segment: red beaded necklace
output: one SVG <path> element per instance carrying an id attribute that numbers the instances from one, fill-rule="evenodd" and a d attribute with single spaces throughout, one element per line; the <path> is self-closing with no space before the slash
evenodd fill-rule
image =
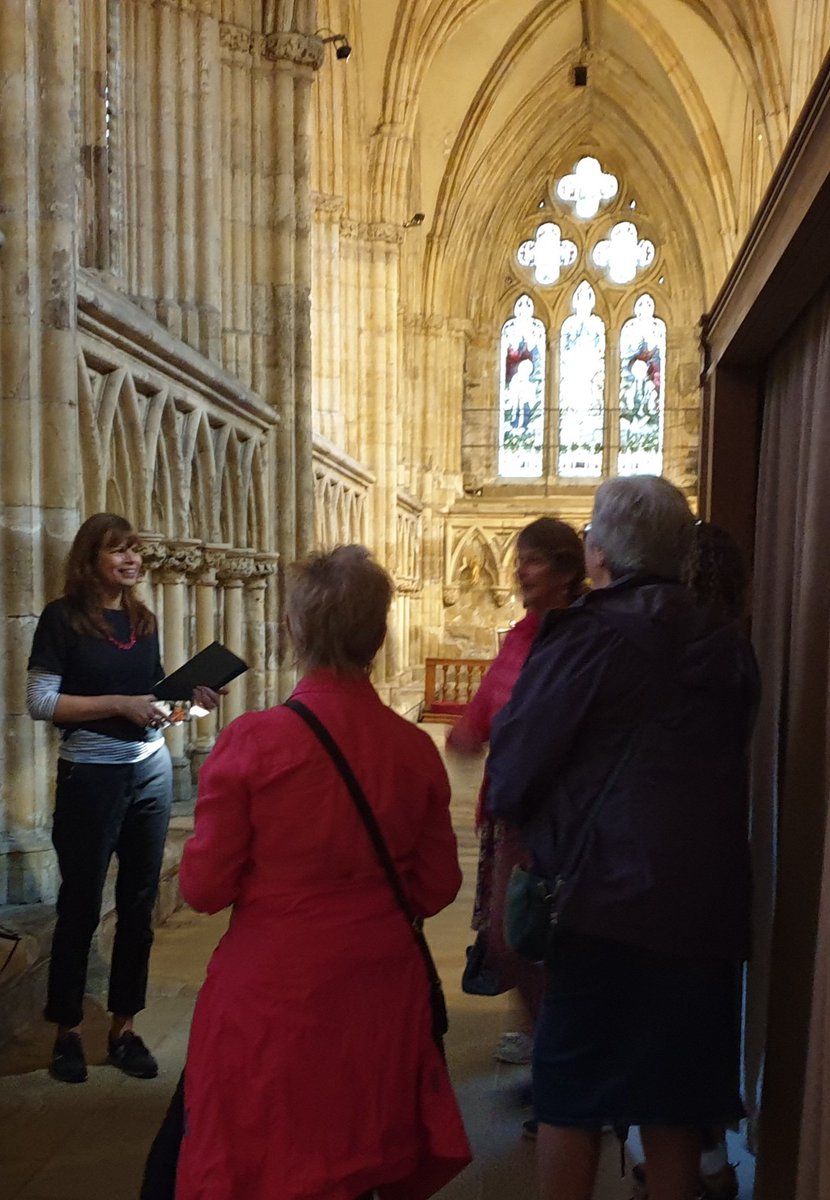
<path id="1" fill-rule="evenodd" d="M 137 639 L 137 633 L 131 625 L 129 639 L 126 641 L 120 641 L 109 633 L 106 634 L 107 640 L 113 645 L 120 650 L 128 651 L 132 649 L 136 643 Z"/>
<path id="2" fill-rule="evenodd" d="M 129 638 L 125 641 L 120 640 L 115 637 L 109 632 L 105 630 L 105 636 L 107 640 L 119 650 L 128 651 L 132 649 L 136 643 L 137 639 L 137 633 L 131 622 L 129 629 Z"/>

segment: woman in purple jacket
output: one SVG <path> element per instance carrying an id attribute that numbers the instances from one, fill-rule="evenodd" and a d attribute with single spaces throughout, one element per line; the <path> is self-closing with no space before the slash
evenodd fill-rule
<path id="1" fill-rule="evenodd" d="M 641 1126 L 651 1200 L 695 1200 L 703 1129 L 734 1122 L 743 1112 L 738 1087 L 740 970 L 749 949 L 749 860 L 747 840 L 747 747 L 757 700 L 757 670 L 750 647 L 737 631 L 697 607 L 679 579 L 694 523 L 683 495 L 664 479 L 643 476 L 610 480 L 599 488 L 586 541 L 586 561 L 595 589 L 569 609 L 549 614 L 507 706 L 497 718 L 491 740 L 488 811 L 519 826 L 540 876 L 566 878 L 534 1055 L 533 1077 L 544 1199 L 591 1200 L 602 1126 Z"/>

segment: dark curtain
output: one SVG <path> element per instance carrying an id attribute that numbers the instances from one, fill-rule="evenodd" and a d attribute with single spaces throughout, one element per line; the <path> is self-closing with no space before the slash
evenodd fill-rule
<path id="1" fill-rule="evenodd" d="M 827 860 L 828 700 L 830 641 L 830 289 L 814 301 L 770 357 L 766 374 L 757 514 L 753 594 L 753 636 L 762 669 L 763 695 L 754 752 L 752 818 L 757 941 L 748 973 L 745 1057 L 747 1097 L 760 1134 L 756 1200 L 776 1200 L 796 1196 L 796 1175 L 800 1175 L 798 1200 L 830 1194 L 830 1184 L 818 1185 L 822 1159 L 820 1105 L 830 1106 L 830 1072 L 823 1056 L 830 1034 L 830 999 L 827 976 L 830 959 L 830 882 L 820 905 L 823 867 Z"/>

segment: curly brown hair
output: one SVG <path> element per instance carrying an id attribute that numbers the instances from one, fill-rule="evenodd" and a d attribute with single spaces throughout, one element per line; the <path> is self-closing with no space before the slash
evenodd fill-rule
<path id="1" fill-rule="evenodd" d="M 67 559 L 63 595 L 70 611 L 70 623 L 77 632 L 88 635 L 105 637 L 110 634 L 103 614 L 103 592 L 98 571 L 99 553 L 122 545 L 126 547 L 134 546 L 139 542 L 138 534 L 124 517 L 110 513 L 98 513 L 88 518 L 77 532 Z M 132 592 L 131 588 L 124 588 L 122 594 L 123 605 L 128 614 L 131 627 L 138 636 L 146 636 L 156 628 L 156 617 Z"/>
<path id="2" fill-rule="evenodd" d="M 703 521 L 695 523 L 692 543 L 683 567 L 682 580 L 690 590 L 697 606 L 711 608 L 724 623 L 736 621 L 743 617 L 749 583 L 749 573 L 743 553 L 733 537 L 719 526 Z"/>

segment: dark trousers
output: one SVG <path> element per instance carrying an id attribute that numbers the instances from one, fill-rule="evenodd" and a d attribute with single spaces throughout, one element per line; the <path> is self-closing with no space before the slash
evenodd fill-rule
<path id="1" fill-rule="evenodd" d="M 100 919 L 104 883 L 113 853 L 118 857 L 118 869 L 115 894 L 117 921 L 111 964 L 108 1009 L 117 1015 L 131 1016 L 145 1006 L 149 955 L 153 940 L 152 915 L 157 892 L 172 796 L 172 767 L 166 746 L 143 761 L 135 764 L 94 764 L 59 761 L 52 840 L 56 850 L 61 877 L 49 974 L 46 1019 L 68 1028 L 81 1022 L 91 941 Z"/>

